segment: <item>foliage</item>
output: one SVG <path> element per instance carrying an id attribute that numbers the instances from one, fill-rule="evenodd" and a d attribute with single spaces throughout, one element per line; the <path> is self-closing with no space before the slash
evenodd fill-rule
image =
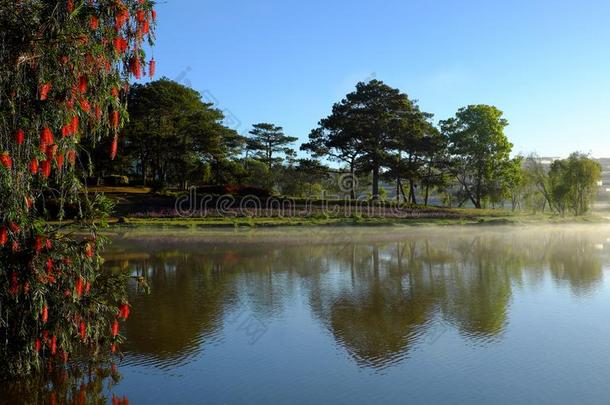
<path id="1" fill-rule="evenodd" d="M 524 165 L 524 175 L 526 183 L 534 189 L 529 191 L 528 198 L 534 201 L 534 209 L 543 211 L 547 207 L 556 214 L 564 215 L 569 212 L 577 216 L 582 216 L 589 211 L 593 200 L 599 189 L 598 183 L 601 179 L 601 168 L 600 164 L 585 154 L 574 153 L 566 159 L 551 162 L 547 165 L 543 164 L 542 160 L 534 155 L 528 157 Z"/>
<path id="2" fill-rule="evenodd" d="M 495 107 L 486 105 L 472 105 L 459 110 L 455 117 L 440 122 L 441 129 L 449 141 L 449 152 L 452 158 L 454 174 L 469 198 L 476 208 L 482 208 L 486 199 L 497 198 L 505 193 L 507 184 L 503 181 L 511 167 L 510 156 L 512 145 L 504 134 L 504 129 L 508 124 L 507 120 L 502 117 L 503 113 Z"/>
<path id="3" fill-rule="evenodd" d="M 97 235 L 97 228 L 90 223 L 91 216 L 107 210 L 108 206 L 103 201 L 89 200 L 81 180 L 88 172 L 87 162 L 76 157 L 86 139 L 91 145 L 110 138 L 107 153 L 113 158 L 117 153 L 119 131 L 127 116 L 124 93 L 131 75 L 140 78 L 147 65 L 154 74 L 154 61 L 146 63 L 143 48 L 145 38 L 151 45 L 156 15 L 150 0 L 42 1 L 38 0 L 14 1 L 2 0 L 0 4 L 0 152 L 0 343 L 3 354 L 2 374 L 25 375 L 39 370 L 48 364 L 66 362 L 72 353 L 85 350 L 93 358 L 106 355 L 115 350 L 120 342 L 118 317 L 125 318 L 128 312 L 125 290 L 125 276 L 99 272 L 102 261 L 100 256 L 105 240 Z M 61 213 L 65 204 L 77 206 L 76 222 L 86 236 L 80 237 L 66 231 L 62 225 L 52 226 L 40 220 L 50 200 L 59 201 Z"/>
<path id="4" fill-rule="evenodd" d="M 298 140 L 298 138 L 285 135 L 282 127 L 267 123 L 254 124 L 252 130 L 249 132 L 250 136 L 247 140 L 247 150 L 253 153 L 256 158 L 267 165 L 271 169 L 276 165 L 282 163 L 282 158 L 278 156 L 294 157 L 295 151 L 289 147 L 293 143 Z"/>
<path id="5" fill-rule="evenodd" d="M 578 153 L 573 153 L 569 158 L 553 162 L 548 174 L 551 187 L 551 194 L 553 201 L 553 206 L 562 216 L 568 210 L 577 216 L 585 214 L 590 209 L 591 203 L 598 190 L 598 183 L 601 179 L 601 166 L 596 162 L 585 155 Z"/>
<path id="6" fill-rule="evenodd" d="M 129 106 L 130 122 L 127 128 L 126 151 L 128 158 L 138 163 L 137 169 L 144 185 L 150 179 L 166 183 L 180 183 L 184 189 L 188 180 L 197 181 L 202 179 L 202 164 L 209 164 L 211 170 L 218 183 L 225 159 L 235 151 L 239 150 L 243 141 L 236 133 L 223 125 L 224 115 L 210 104 L 203 102 L 199 93 L 194 90 L 170 80 L 164 78 L 147 84 L 133 86 L 129 94 Z"/>

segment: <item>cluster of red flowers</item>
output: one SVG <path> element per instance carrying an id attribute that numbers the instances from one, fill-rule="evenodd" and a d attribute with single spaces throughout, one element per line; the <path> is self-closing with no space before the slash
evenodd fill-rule
<path id="1" fill-rule="evenodd" d="M 29 2 L 15 2 L 5 6 L 13 9 L 6 15 L 21 16 L 7 22 L 0 35 L 0 64 L 14 70 L 0 76 L 0 97 L 8 108 L 0 108 L 0 120 L 11 125 L 0 127 L 0 265 L 0 302 L 10 321 L 9 325 L 0 325 L 0 349 L 15 356 L 7 365 L 21 368 L 16 373 L 34 369 L 42 364 L 41 359 L 54 358 L 66 362 L 77 344 L 94 347 L 104 344 L 109 351 L 116 351 L 119 341 L 119 321 L 127 319 L 130 310 L 125 297 L 116 297 L 104 307 L 96 304 L 94 312 L 88 303 L 99 288 L 100 245 L 94 236 L 81 241 L 58 233 L 57 229 L 40 221 L 49 197 L 56 198 L 62 205 L 65 200 L 80 201 L 87 196 L 78 185 L 77 158 L 82 139 L 88 137 L 96 142 L 103 137 L 110 140 L 109 156 L 114 159 L 118 152 L 120 127 L 126 118 L 126 96 L 130 79 L 154 74 L 156 66 L 154 59 L 147 63 L 143 49 L 145 37 L 152 46 L 156 17 L 153 0 L 51 0 L 47 7 L 32 7 Z M 45 21 L 44 25 L 33 29 L 19 21 Z M 27 336 L 25 347 L 6 346 L 23 340 Z M 82 226 L 89 226 L 84 220 Z"/>

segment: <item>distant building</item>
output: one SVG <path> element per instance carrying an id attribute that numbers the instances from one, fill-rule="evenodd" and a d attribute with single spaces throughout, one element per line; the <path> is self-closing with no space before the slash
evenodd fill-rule
<path id="1" fill-rule="evenodd" d="M 555 161 L 561 159 L 558 157 L 537 157 L 533 159 L 544 166 L 549 166 Z"/>
<path id="2" fill-rule="evenodd" d="M 610 158 L 601 158 L 596 160 L 601 164 L 602 168 L 602 178 L 600 186 L 602 190 L 602 192 L 606 193 L 610 193 Z"/>

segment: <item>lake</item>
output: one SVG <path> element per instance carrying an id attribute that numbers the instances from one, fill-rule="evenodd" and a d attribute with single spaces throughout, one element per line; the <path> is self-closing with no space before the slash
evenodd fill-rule
<path id="1" fill-rule="evenodd" d="M 248 231 L 177 231 L 173 230 L 135 231 L 112 235 L 113 244 L 106 254 L 106 268 L 145 276 L 152 290 L 148 296 L 131 288 L 132 315 L 125 326 L 124 360 L 118 364 L 121 381 L 103 380 L 85 389 L 87 397 L 104 403 L 114 396 L 129 399 L 130 403 L 208 403 L 212 404 L 301 403 L 607 403 L 610 397 L 610 226 L 484 227 L 301 228 Z M 3 400 L 13 403 L 35 397 L 50 387 L 29 386 L 31 392 L 15 398 L 15 388 L 0 385 Z"/>

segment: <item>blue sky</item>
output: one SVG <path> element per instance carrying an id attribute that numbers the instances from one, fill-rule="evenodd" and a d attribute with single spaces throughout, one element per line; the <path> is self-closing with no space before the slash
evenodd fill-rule
<path id="1" fill-rule="evenodd" d="M 303 0 L 168 0 L 158 5 L 158 40 L 154 50 L 158 75 L 176 79 L 216 101 L 218 108 L 228 111 L 232 126 L 243 132 L 256 122 L 271 122 L 284 127 L 287 134 L 306 139 L 309 132 L 358 81 L 377 78 L 417 99 L 424 110 L 435 114 L 436 121 L 452 116 L 459 107 L 478 103 L 493 104 L 503 110 L 510 123 L 507 133 L 517 152 L 536 152 L 542 155 L 564 156 L 573 151 L 589 152 L 598 157 L 610 155 L 610 1 L 523 0 L 389 0 L 383 1 Z"/>

